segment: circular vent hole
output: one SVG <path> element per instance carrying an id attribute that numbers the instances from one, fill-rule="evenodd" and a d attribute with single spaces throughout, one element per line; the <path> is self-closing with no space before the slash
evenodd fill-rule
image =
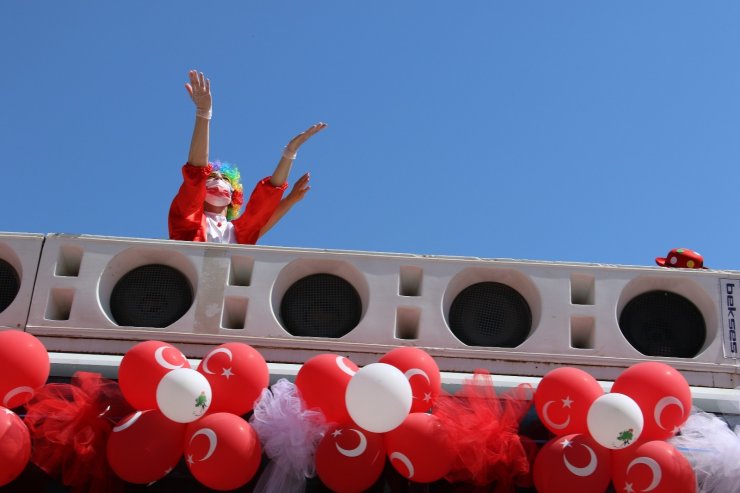
<path id="1" fill-rule="evenodd" d="M 451 330 L 460 341 L 469 346 L 514 347 L 525 341 L 531 329 L 532 315 L 528 303 L 516 290 L 506 285 L 495 282 L 481 282 L 465 288 L 453 301 L 449 313 L 449 322 Z"/>
<path id="2" fill-rule="evenodd" d="M 179 319 L 188 311 L 193 301 L 193 293 L 190 284 L 185 276 L 177 270 L 169 266 L 157 264 L 152 264 L 139 267 L 125 274 L 117 283 L 112 292 L 110 301 L 111 313 L 116 323 L 122 326 L 129 326 L 162 328 L 170 325 Z"/>
<path id="3" fill-rule="evenodd" d="M 303 278 L 292 285 L 286 292 L 281 302 L 280 313 L 285 329 L 294 336 L 322 337 L 337 338 L 344 336 L 356 327 L 360 321 L 362 310 L 362 304 L 359 294 L 351 284 L 342 278 L 331 274 L 315 274 Z"/>
<path id="4" fill-rule="evenodd" d="M 13 301 L 19 292 L 20 286 L 20 282 L 19 277 L 16 271 L 9 263 L 4 260 L 0 259 L 0 312 L 3 312 Z"/>
<path id="5" fill-rule="evenodd" d="M 704 344 L 706 337 L 706 327 L 704 318 L 696 306 L 686 298 L 675 293 L 664 291 L 650 291 L 633 298 L 624 308 L 619 319 L 620 329 L 630 344 L 642 354 L 652 356 L 691 358 L 697 355 Z"/>

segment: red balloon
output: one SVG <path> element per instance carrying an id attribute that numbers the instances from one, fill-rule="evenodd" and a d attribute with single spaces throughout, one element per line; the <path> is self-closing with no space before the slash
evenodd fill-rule
<path id="1" fill-rule="evenodd" d="M 187 425 L 167 419 L 159 410 L 146 410 L 133 413 L 121 420 L 113 429 L 108 439 L 107 448 L 107 458 L 112 469 L 120 478 L 130 483 L 147 484 L 163 478 L 176 466 L 183 454 L 183 442 Z"/>
<path id="2" fill-rule="evenodd" d="M 50 372 L 50 364 L 48 352 L 39 339 L 28 333 L 15 330 L 0 331 L 0 405 L 10 409 L 18 407 L 29 401 L 37 390 L 45 384 Z"/>
<path id="3" fill-rule="evenodd" d="M 649 491 L 653 493 L 693 493 L 697 491 L 697 481 L 692 467 L 688 460 L 672 445 L 662 440 L 655 440 L 625 449 L 613 454 L 612 478 L 617 492 L 631 492 Z"/>
<path id="4" fill-rule="evenodd" d="M 450 470 L 453 464 L 454 456 L 448 442 L 447 432 L 443 427 L 441 421 L 434 415 L 423 413 L 411 413 L 400 426 L 384 435 L 384 439 L 387 455 L 393 467 L 404 477 L 414 482 L 425 483 L 433 482 L 445 476 Z"/>
<path id="5" fill-rule="evenodd" d="M 30 458 L 31 452 L 31 441 L 29 432 L 26 426 L 20 418 L 12 411 L 0 406 L 0 486 L 6 485 L 15 479 L 25 468 Z"/>
<path id="6" fill-rule="evenodd" d="M 206 377 L 211 386 L 212 392 L 212 402 L 208 410 L 209 413 L 220 412 L 228 412 L 239 415 L 245 414 L 252 410 L 255 402 L 269 383 L 269 370 L 267 364 L 261 354 L 249 345 L 242 343 L 232 342 L 218 346 L 205 355 L 197 370 Z"/>
<path id="7" fill-rule="evenodd" d="M 535 460 L 533 475 L 535 486 L 538 493 L 555 493 L 575 491 L 594 493 L 605 492 L 609 485 L 611 468 L 610 464 L 611 460 L 609 451 L 598 444 L 586 434 L 571 434 L 564 436 L 558 437 L 545 444 L 538 454 Z"/>
<path id="8" fill-rule="evenodd" d="M 675 435 L 679 428 L 689 417 L 692 404 L 691 392 L 688 384 L 684 377 L 675 369 L 665 364 L 657 362 L 643 362 L 632 366 L 623 371 L 615 381 L 611 391 L 624 394 L 630 397 L 638 404 L 644 415 L 644 427 L 638 443 L 654 440 L 663 440 Z"/>
<path id="9" fill-rule="evenodd" d="M 568 367 L 561 367 L 549 372 L 542 378 L 535 391 L 534 400 L 536 411 L 542 423 L 552 432 L 556 435 L 587 433 L 587 416 L 590 406 L 596 399 L 604 394 L 602 387 L 592 376 L 580 369 Z"/>
<path id="10" fill-rule="evenodd" d="M 382 435 L 369 432 L 361 429 L 353 424 L 333 425 L 327 432 L 319 444 L 316 453 L 316 470 L 319 477 L 324 484 L 332 490 L 338 493 L 352 493 L 364 491 L 375 483 L 382 473 L 385 463 L 385 448 Z"/>
<path id="11" fill-rule="evenodd" d="M 380 358 L 379 362 L 392 365 L 404 373 L 412 388 L 413 398 L 411 412 L 426 412 L 431 408 L 439 395 L 441 388 L 441 377 L 439 367 L 431 356 L 423 350 L 413 347 L 400 347 L 390 351 Z"/>
<path id="12" fill-rule="evenodd" d="M 304 363 L 296 375 L 295 384 L 299 391 L 307 409 L 317 408 L 321 410 L 328 422 L 342 423 L 351 421 L 345 402 L 345 394 L 347 386 L 352 376 L 358 371 L 359 367 L 347 358 L 334 354 L 321 354 L 310 359 Z"/>
<path id="13" fill-rule="evenodd" d="M 252 426 L 239 416 L 228 413 L 217 413 L 207 415 L 187 427 L 185 445 L 185 456 L 189 470 L 198 481 L 209 488 L 224 491 L 241 487 L 252 479 L 260 464 L 262 449 L 257 435 Z"/>
<path id="14" fill-rule="evenodd" d="M 156 397 L 157 386 L 162 378 L 171 371 L 178 368 L 190 368 L 187 358 L 176 348 L 170 344 L 160 341 L 151 340 L 137 344 L 126 352 L 120 364 L 118 375 L 118 380 L 122 393 L 131 406 L 139 410 L 158 409 Z"/>

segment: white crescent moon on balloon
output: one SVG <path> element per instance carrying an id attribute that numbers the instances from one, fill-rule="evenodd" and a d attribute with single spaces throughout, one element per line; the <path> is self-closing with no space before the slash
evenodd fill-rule
<path id="1" fill-rule="evenodd" d="M 233 356 L 231 351 L 227 348 L 218 348 L 209 353 L 206 357 L 202 362 L 204 372 L 208 374 L 214 374 L 214 372 L 209 370 L 208 366 L 208 362 L 213 355 L 220 353 L 226 354 L 228 357 L 230 362 L 233 361 Z"/>
<path id="2" fill-rule="evenodd" d="M 198 436 L 201 435 L 205 436 L 209 441 L 209 449 L 203 458 L 199 459 L 199 461 L 204 461 L 211 457 L 215 450 L 217 445 L 217 436 L 213 430 L 209 428 L 202 428 L 195 433 L 191 438 L 190 442 L 192 443 L 193 439 Z"/>
<path id="3" fill-rule="evenodd" d="M 665 407 L 672 405 L 676 405 L 681 409 L 682 417 L 684 416 L 684 407 L 680 400 L 673 396 L 667 396 L 659 400 L 654 409 L 654 417 L 655 421 L 662 430 L 668 430 L 663 425 L 661 421 L 662 413 Z"/>
<path id="4" fill-rule="evenodd" d="M 361 455 L 366 451 L 367 445 L 367 439 L 363 433 L 355 429 L 349 429 L 354 432 L 360 437 L 360 442 L 356 448 L 352 449 L 345 449 L 336 444 L 335 445 L 338 451 L 344 456 L 352 458 L 357 457 Z"/>
<path id="5" fill-rule="evenodd" d="M 184 363 L 177 365 L 172 364 L 166 361 L 163 354 L 165 349 L 171 348 L 171 346 L 163 345 L 156 349 L 154 356 L 157 363 L 164 368 L 171 370 L 182 368 L 184 365 Z"/>
<path id="6" fill-rule="evenodd" d="M 143 413 L 142 411 L 138 411 L 132 415 L 129 419 L 117 426 L 113 428 L 112 432 L 120 432 L 125 430 L 133 425 L 140 417 Z"/>
<path id="7" fill-rule="evenodd" d="M 582 477 L 586 477 L 592 475 L 596 469 L 598 462 L 595 452 L 592 448 L 585 444 L 580 444 L 589 451 L 589 463 L 584 467 L 577 467 L 571 464 L 568 460 L 565 454 L 563 454 L 563 460 L 566 467 L 571 473 L 577 476 Z"/>
<path id="8" fill-rule="evenodd" d="M 345 358 L 341 356 L 337 356 L 336 361 L 337 366 L 344 372 L 350 376 L 354 376 L 357 372 L 348 367 L 344 361 Z"/>
<path id="9" fill-rule="evenodd" d="M 431 383 L 429 378 L 427 374 L 422 370 L 418 368 L 412 368 L 405 372 L 404 375 L 409 382 L 411 378 L 412 377 L 416 375 L 420 375 L 424 377 L 427 381 L 429 383 Z"/>
<path id="10" fill-rule="evenodd" d="M 5 396 L 3 400 L 3 407 L 9 407 L 9 403 L 11 399 L 12 399 L 18 395 L 26 393 L 29 393 L 33 395 L 34 391 L 33 388 L 26 386 L 19 386 L 9 391 Z"/>
<path id="11" fill-rule="evenodd" d="M 648 487 L 641 491 L 646 492 L 651 491 L 657 487 L 660 483 L 662 478 L 662 471 L 659 464 L 653 459 L 645 456 L 634 459 L 628 466 L 627 469 L 627 474 L 629 474 L 630 469 L 635 465 L 642 464 L 648 466 L 651 470 L 653 476 L 652 481 Z"/>
<path id="12" fill-rule="evenodd" d="M 394 452 L 390 454 L 389 458 L 392 462 L 395 458 L 396 459 L 402 462 L 409 472 L 407 479 L 411 479 L 414 475 L 414 469 L 413 465 L 411 461 L 407 456 L 400 452 Z"/>
<path id="13" fill-rule="evenodd" d="M 570 423 L 570 414 L 564 422 L 560 423 L 556 423 L 551 420 L 548 414 L 548 409 L 551 404 L 556 401 L 551 400 L 546 403 L 543 407 L 542 411 L 543 415 L 542 417 L 546 424 L 552 428 L 559 430 L 565 429 Z"/>

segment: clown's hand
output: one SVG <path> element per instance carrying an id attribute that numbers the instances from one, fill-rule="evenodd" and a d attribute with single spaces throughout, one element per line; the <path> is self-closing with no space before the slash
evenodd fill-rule
<path id="1" fill-rule="evenodd" d="M 283 156 L 289 159 L 294 159 L 299 148 L 311 137 L 322 130 L 327 127 L 327 124 L 320 122 L 313 125 L 303 132 L 294 137 L 286 146 Z"/>
<path id="2" fill-rule="evenodd" d="M 210 120 L 212 113 L 212 98 L 210 88 L 210 80 L 205 78 L 203 73 L 192 70 L 189 73 L 190 82 L 184 85 L 196 107 L 196 116 Z"/>
<path id="3" fill-rule="evenodd" d="M 285 199 L 293 203 L 297 203 L 304 198 L 306 194 L 311 188 L 309 184 L 310 174 L 306 173 L 297 180 L 293 186 L 290 192 Z"/>

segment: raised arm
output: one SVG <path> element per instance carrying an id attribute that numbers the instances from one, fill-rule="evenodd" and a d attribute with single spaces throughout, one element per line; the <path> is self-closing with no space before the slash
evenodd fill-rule
<path id="1" fill-rule="evenodd" d="M 199 73 L 193 69 L 189 73 L 190 82 L 184 85 L 196 107 L 196 113 L 195 124 L 191 141 L 188 159 L 188 163 L 194 166 L 203 167 L 207 166 L 209 154 L 209 127 L 212 111 L 212 99 L 210 89 L 210 80 L 205 78 L 203 72 Z"/>
<path id="2" fill-rule="evenodd" d="M 293 162 L 296 157 L 298 149 L 310 138 L 317 133 L 327 127 L 327 124 L 320 122 L 310 127 L 305 131 L 294 137 L 286 146 L 271 178 L 270 183 L 274 186 L 282 186 L 287 180 L 290 173 Z"/>
<path id="3" fill-rule="evenodd" d="M 259 238 L 266 234 L 298 201 L 302 200 L 310 188 L 309 184 L 310 174 L 306 173 L 300 178 L 296 182 L 288 195 L 282 199 L 275 211 L 266 224 L 261 229 L 259 233 Z"/>

